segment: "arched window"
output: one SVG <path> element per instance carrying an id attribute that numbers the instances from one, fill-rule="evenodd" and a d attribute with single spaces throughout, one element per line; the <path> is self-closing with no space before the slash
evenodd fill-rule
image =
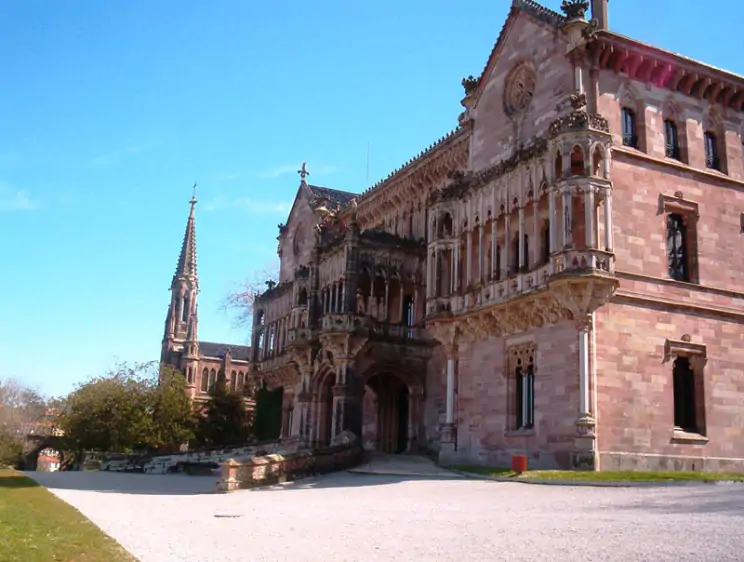
<path id="1" fill-rule="evenodd" d="M 239 372 L 237 386 L 238 384 L 238 391 L 242 391 L 243 390 L 244 382 L 244 376 L 243 372 Z"/>
<path id="2" fill-rule="evenodd" d="M 215 369 L 211 369 L 209 375 L 209 384 L 208 391 L 211 392 L 214 390 L 215 383 L 216 379 L 216 373 Z"/>
<path id="3" fill-rule="evenodd" d="M 581 146 L 575 145 L 572 150 L 570 157 L 571 167 L 571 175 L 585 175 L 585 170 L 584 155 Z"/>
<path id="4" fill-rule="evenodd" d="M 190 304 L 189 297 L 187 294 L 183 299 L 183 303 L 182 316 L 181 321 L 185 322 L 188 318 Z"/>
<path id="5" fill-rule="evenodd" d="M 231 372 L 230 382 L 230 386 L 233 393 L 236 389 L 237 379 L 237 375 L 235 371 Z"/>
<path id="6" fill-rule="evenodd" d="M 208 369 L 204 368 L 202 372 L 201 380 L 201 384 L 200 388 L 202 392 L 208 392 L 209 388 L 209 376 Z"/>

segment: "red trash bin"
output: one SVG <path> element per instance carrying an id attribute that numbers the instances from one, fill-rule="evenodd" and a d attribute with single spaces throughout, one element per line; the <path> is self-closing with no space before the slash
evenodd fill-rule
<path id="1" fill-rule="evenodd" d="M 527 470 L 527 456 L 523 454 L 517 454 L 512 456 L 511 463 L 511 470 L 517 474 L 521 474 Z"/>

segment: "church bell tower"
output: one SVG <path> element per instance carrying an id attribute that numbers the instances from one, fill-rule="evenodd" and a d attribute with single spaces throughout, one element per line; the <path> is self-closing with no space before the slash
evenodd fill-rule
<path id="1" fill-rule="evenodd" d="M 161 362 L 181 369 L 185 372 L 190 369 L 195 373 L 195 363 L 198 357 L 198 319 L 197 304 L 198 284 L 194 212 L 196 201 L 196 183 L 190 203 L 190 211 L 177 265 L 170 288 L 171 299 L 166 318 L 161 355 Z"/>

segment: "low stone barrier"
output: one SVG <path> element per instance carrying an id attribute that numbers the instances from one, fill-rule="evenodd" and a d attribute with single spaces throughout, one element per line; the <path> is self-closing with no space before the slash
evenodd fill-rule
<path id="1" fill-rule="evenodd" d="M 359 464 L 363 457 L 363 452 L 356 439 L 336 445 L 310 450 L 305 450 L 284 454 L 271 454 L 242 461 L 231 459 L 221 464 L 221 472 L 217 485 L 217 492 L 229 492 L 242 489 L 265 486 L 351 468 Z"/>
<path id="2" fill-rule="evenodd" d="M 133 454 L 112 454 L 104 456 L 100 459 L 100 470 L 118 472 L 134 472 L 152 474 L 162 474 L 183 472 L 194 475 L 211 475 L 220 468 L 220 465 L 229 459 L 239 460 L 272 454 L 288 454 L 298 451 L 298 446 L 296 442 L 286 441 L 273 441 L 269 442 L 250 443 L 238 446 L 205 448 L 175 453 L 141 455 Z"/>

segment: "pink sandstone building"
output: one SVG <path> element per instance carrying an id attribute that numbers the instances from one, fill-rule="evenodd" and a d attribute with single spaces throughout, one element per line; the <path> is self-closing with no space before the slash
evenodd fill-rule
<path id="1" fill-rule="evenodd" d="M 280 280 L 256 300 L 251 347 L 224 364 L 200 355 L 205 344 L 197 345 L 187 240 L 177 275 L 164 353 L 178 352 L 196 393 L 210 385 L 211 365 L 227 373 L 236 364 L 254 380 L 283 391 L 282 436 L 314 446 L 329 444 L 345 429 L 359 435 L 366 449 L 387 452 L 437 452 L 442 462 L 508 466 L 512 454 L 527 454 L 531 466 L 601 470 L 634 469 L 744 470 L 744 194 L 742 139 L 744 78 L 614 33 L 608 26 L 608 0 L 580 1 L 564 1 L 561 15 L 530 0 L 516 0 L 480 76 L 463 79 L 464 93 L 458 127 L 361 195 L 310 185 L 303 165 L 299 190 L 286 223 L 279 225 Z"/>

